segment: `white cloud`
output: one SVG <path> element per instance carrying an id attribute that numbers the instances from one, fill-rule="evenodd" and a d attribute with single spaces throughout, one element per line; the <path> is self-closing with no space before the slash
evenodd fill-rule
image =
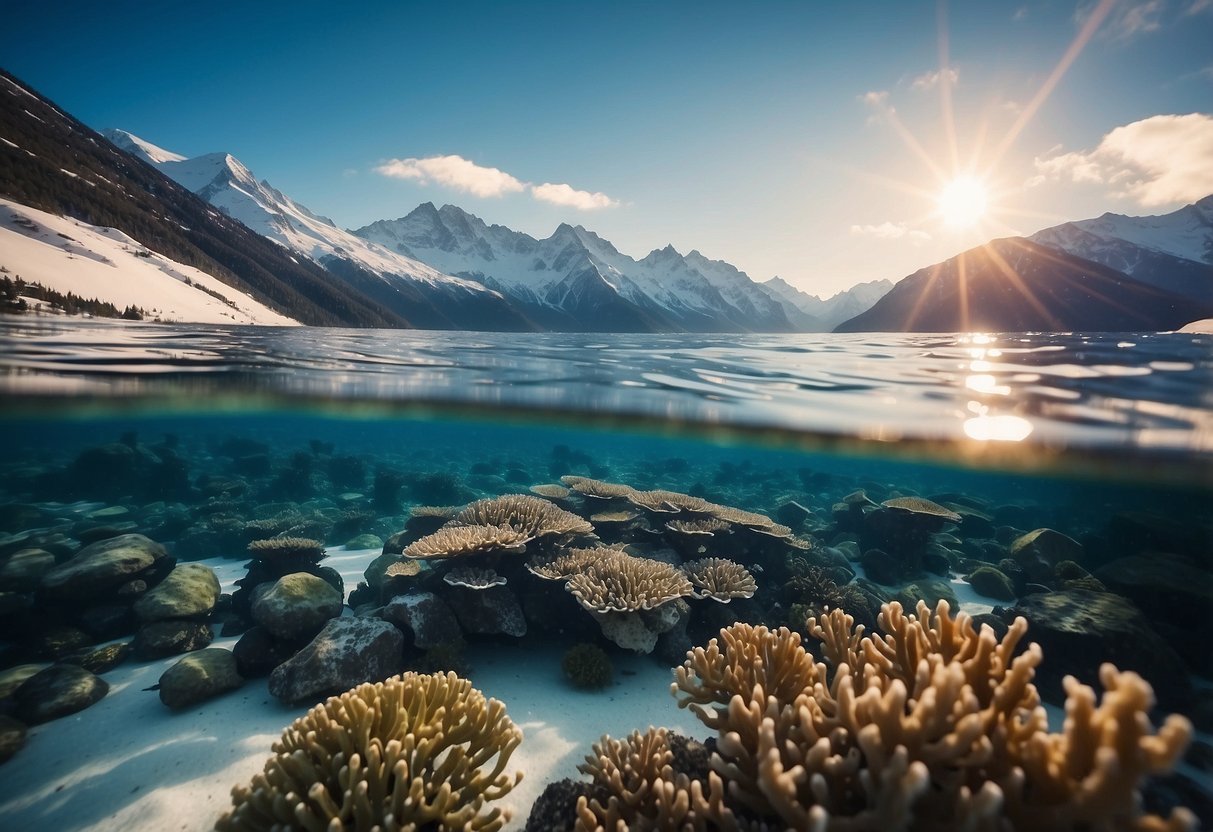
<path id="1" fill-rule="evenodd" d="M 422 185 L 433 182 L 480 197 L 496 197 L 525 190 L 526 186 L 516 178 L 498 169 L 478 165 L 457 155 L 421 158 L 393 159 L 375 168 L 376 172 L 389 177 L 419 181 Z"/>
<path id="2" fill-rule="evenodd" d="M 858 97 L 863 103 L 875 109 L 882 109 L 888 106 L 889 93 L 886 91 L 869 91 Z"/>
<path id="3" fill-rule="evenodd" d="M 1213 0 L 1193 0 L 1184 13 L 1188 16 L 1196 15 L 1208 11 L 1213 10 Z"/>
<path id="4" fill-rule="evenodd" d="M 421 158 L 392 159 L 376 167 L 376 172 L 388 177 L 418 181 L 424 185 L 432 182 L 482 198 L 500 197 L 510 193 L 528 192 L 537 200 L 582 211 L 588 211 L 617 206 L 619 203 L 603 193 L 578 190 L 565 183 L 545 183 L 538 185 L 524 182 L 498 169 L 482 166 L 456 155 Z"/>
<path id="5" fill-rule="evenodd" d="M 1038 174 L 1026 183 L 1032 186 L 1051 180 L 1108 185 L 1112 196 L 1131 198 L 1144 208 L 1195 201 L 1213 192 L 1213 116 L 1197 113 L 1183 115 L 1158 115 L 1116 128 L 1105 135 L 1095 150 L 1069 152 L 1034 160 Z"/>
<path id="6" fill-rule="evenodd" d="M 918 91 L 925 91 L 933 88 L 942 82 L 954 87 L 957 83 L 959 78 L 959 71 L 953 67 L 944 67 L 938 70 L 926 72 L 914 78 L 911 83 L 911 89 Z"/>
<path id="7" fill-rule="evenodd" d="M 850 235 L 855 236 L 861 236 L 874 237 L 880 239 L 905 239 L 916 245 L 931 239 L 928 233 L 918 230 L 910 230 L 905 224 L 886 221 L 878 225 L 863 225 L 855 224 L 850 226 Z"/>
<path id="8" fill-rule="evenodd" d="M 617 202 L 601 192 L 591 192 L 574 189 L 567 184 L 544 183 L 540 185 L 533 185 L 530 189 L 533 197 L 541 201 L 573 208 L 580 211 L 590 211 L 617 206 Z"/>

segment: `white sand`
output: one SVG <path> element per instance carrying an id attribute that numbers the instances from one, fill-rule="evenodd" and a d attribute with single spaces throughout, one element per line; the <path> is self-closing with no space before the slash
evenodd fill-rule
<path id="1" fill-rule="evenodd" d="M 82 712 L 32 728 L 25 747 L 0 769 L 0 828 L 7 830 L 112 830 L 156 832 L 207 830 L 230 804 L 230 789 L 260 771 L 283 727 L 307 711 L 306 707 L 285 707 L 268 694 L 265 679 L 252 680 L 238 690 L 176 714 L 162 705 L 156 691 L 146 691 L 180 656 L 147 663 L 128 662 L 102 676 L 111 686 L 107 697 Z M 470 677 L 477 689 L 506 703 L 508 716 L 524 730 L 524 741 L 512 757 L 510 771 L 522 770 L 526 778 L 499 804 L 514 810 L 509 829 L 521 829 L 537 796 L 550 781 L 577 776 L 576 766 L 604 732 L 618 737 L 654 723 L 702 738 L 708 732 L 690 713 L 678 710 L 668 689 L 673 674 L 646 656 L 617 658 L 615 684 L 603 692 L 577 692 L 564 681 L 560 668 L 561 650 L 507 649 L 485 645 L 469 649 Z M 325 562 L 341 572 L 349 590 L 361 579 L 361 572 L 378 551 L 347 552 L 337 548 Z M 243 573 L 243 562 L 218 559 L 203 562 L 215 568 L 226 592 Z M 217 638 L 212 646 L 231 648 L 237 638 Z"/>

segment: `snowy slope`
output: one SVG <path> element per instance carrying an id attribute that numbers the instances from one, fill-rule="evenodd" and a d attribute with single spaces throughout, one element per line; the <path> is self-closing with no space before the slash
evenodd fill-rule
<path id="1" fill-rule="evenodd" d="M 583 227 L 561 224 L 552 235 L 542 241 L 499 225 L 491 225 L 455 206 L 425 203 L 403 218 L 376 222 L 353 233 L 402 255 L 424 261 L 442 271 L 472 278 L 500 291 L 527 307 L 531 316 L 553 325 L 595 329 L 606 314 L 632 328 L 665 328 L 698 331 L 787 331 L 795 329 L 784 306 L 745 275 L 726 263 L 709 260 L 696 252 L 684 257 L 671 247 L 654 251 L 640 261 L 621 253 L 609 242 Z"/>
<path id="2" fill-rule="evenodd" d="M 1192 204 L 1165 215 L 1136 217 L 1107 213 L 1097 218 L 1073 223 L 1074 227 L 1105 239 L 1119 239 L 1185 259 L 1213 265 L 1213 194 Z"/>
<path id="3" fill-rule="evenodd" d="M 6 276 L 40 284 L 55 291 L 108 302 L 121 309 L 134 304 L 162 321 L 241 324 L 294 325 L 298 322 L 273 311 L 247 295 L 197 269 L 156 254 L 117 229 L 93 226 L 28 207 L 6 199 L 0 199 L 0 265 L 8 270 Z"/>

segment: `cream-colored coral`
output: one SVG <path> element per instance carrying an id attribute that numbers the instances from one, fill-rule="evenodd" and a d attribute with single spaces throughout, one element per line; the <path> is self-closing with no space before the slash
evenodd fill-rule
<path id="1" fill-rule="evenodd" d="M 232 792 L 234 807 L 215 824 L 220 832 L 299 829 L 320 832 L 336 830 L 479 830 L 495 832 L 509 819 L 505 811 L 485 806 L 509 793 L 522 778 L 522 773 L 506 774 L 509 761 L 523 734 L 509 719 L 501 702 L 486 697 L 454 673 L 423 675 L 410 672 L 380 683 L 361 685 L 314 708 L 290 726 L 273 748 L 274 754 L 248 786 L 237 786 Z"/>
<path id="2" fill-rule="evenodd" d="M 459 567 L 446 572 L 442 578 L 445 583 L 452 586 L 457 586 L 479 590 L 507 584 L 506 578 L 498 574 L 494 570 L 470 567 Z"/>
<path id="3" fill-rule="evenodd" d="M 454 526 L 448 524 L 435 532 L 419 539 L 404 549 L 402 554 L 406 557 L 421 559 L 444 559 L 494 553 L 519 553 L 525 551 L 527 543 L 532 540 L 532 535 L 505 525 L 468 525 Z"/>
<path id="4" fill-rule="evenodd" d="M 752 530 L 769 529 L 778 525 L 771 519 L 759 513 L 747 511 L 733 507 L 720 505 L 714 507 L 713 516 L 732 525 L 742 526 Z"/>
<path id="5" fill-rule="evenodd" d="M 569 577 L 566 587 L 588 611 L 602 613 L 650 610 L 677 598 L 692 595 L 693 586 L 684 573 L 667 563 L 629 555 L 618 549 L 603 549 L 603 554 Z"/>
<path id="6" fill-rule="evenodd" d="M 714 514 L 720 507 L 704 499 L 677 492 L 663 490 L 637 491 L 633 490 L 626 495 L 628 500 L 637 506 L 654 513 L 677 514 L 683 513 L 708 516 Z"/>
<path id="7" fill-rule="evenodd" d="M 929 499 L 913 496 L 887 499 L 881 503 L 883 507 L 913 514 L 937 517 L 949 522 L 958 523 L 962 520 L 961 515 Z"/>
<path id="8" fill-rule="evenodd" d="M 622 551 L 622 546 L 616 545 L 593 548 L 569 548 L 557 557 L 545 562 L 533 560 L 527 563 L 527 570 L 544 580 L 566 580 L 573 575 L 587 570 L 594 563 L 609 553 Z"/>
<path id="9" fill-rule="evenodd" d="M 673 520 L 665 523 L 665 528 L 676 534 L 689 537 L 697 536 L 708 537 L 730 530 L 730 524 L 725 521 L 715 517 L 706 517 L 689 520 Z"/>
<path id="10" fill-rule="evenodd" d="M 749 816 L 789 828 L 837 831 L 900 829 L 1042 830 L 1101 829 L 1176 830 L 1191 828 L 1195 818 L 1183 809 L 1165 819 L 1142 814 L 1137 789 L 1143 776 L 1169 769 L 1181 757 L 1192 728 L 1182 717 L 1170 717 L 1156 734 L 1146 717 L 1153 700 L 1150 688 L 1139 676 L 1104 665 L 1100 676 L 1107 693 L 1097 708 L 1092 690 L 1068 679 L 1067 725 L 1062 734 L 1051 735 L 1032 678 L 1042 656 L 1036 644 L 1015 656 L 1027 624 L 1019 618 L 1000 641 L 987 626 L 978 633 L 965 613 L 952 617 L 945 601 L 933 613 L 921 602 L 915 615 L 906 615 L 898 603 L 885 605 L 878 621 L 885 635 L 867 638 L 840 609 L 808 622 L 809 632 L 822 642 L 826 663 L 813 660 L 793 632 L 736 624 L 721 631 L 721 638 L 690 652 L 671 689 L 683 707 L 691 707 L 719 736 L 705 793 L 691 790 L 692 812 L 724 830 L 748 828 Z"/>
<path id="11" fill-rule="evenodd" d="M 475 501 L 453 516 L 452 524 L 470 526 L 481 525 L 506 526 L 527 534 L 532 539 L 544 537 L 565 537 L 593 533 L 593 526 L 584 519 L 560 508 L 551 502 L 532 495 L 512 494 Z"/>
<path id="12" fill-rule="evenodd" d="M 531 486 L 529 490 L 534 494 L 546 499 L 553 500 L 564 500 L 568 498 L 571 493 L 570 489 L 560 485 L 552 484 L 540 484 Z"/>
<path id="13" fill-rule="evenodd" d="M 248 545 L 248 550 L 251 556 L 256 559 L 266 560 L 298 558 L 316 562 L 324 558 L 326 553 L 322 542 L 311 538 L 289 537 L 277 537 L 254 541 Z"/>
<path id="14" fill-rule="evenodd" d="M 735 598 L 751 598 L 758 589 L 753 575 L 742 565 L 724 558 L 710 557 L 684 563 L 682 568 L 694 586 L 694 596 L 700 598 L 709 598 L 725 604 Z"/>
<path id="15" fill-rule="evenodd" d="M 384 578 L 405 577 L 411 577 L 420 573 L 421 569 L 419 562 L 415 560 L 404 560 L 391 563 L 384 571 Z"/>
<path id="16" fill-rule="evenodd" d="M 415 506 L 410 509 L 410 516 L 418 518 L 434 518 L 451 519 L 461 508 L 457 506 Z"/>
<path id="17" fill-rule="evenodd" d="M 635 490 L 630 486 L 623 484 L 612 483 L 575 475 L 561 476 L 561 482 L 577 493 L 585 497 L 605 500 L 626 497 Z"/>

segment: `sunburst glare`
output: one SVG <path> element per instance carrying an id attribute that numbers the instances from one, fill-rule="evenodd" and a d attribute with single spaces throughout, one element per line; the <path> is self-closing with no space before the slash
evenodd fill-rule
<path id="1" fill-rule="evenodd" d="M 989 196 L 988 189 L 984 182 L 972 176 L 959 176 L 945 185 L 937 196 L 937 207 L 940 217 L 946 225 L 956 228 L 969 228 L 981 221 L 989 209 Z"/>

